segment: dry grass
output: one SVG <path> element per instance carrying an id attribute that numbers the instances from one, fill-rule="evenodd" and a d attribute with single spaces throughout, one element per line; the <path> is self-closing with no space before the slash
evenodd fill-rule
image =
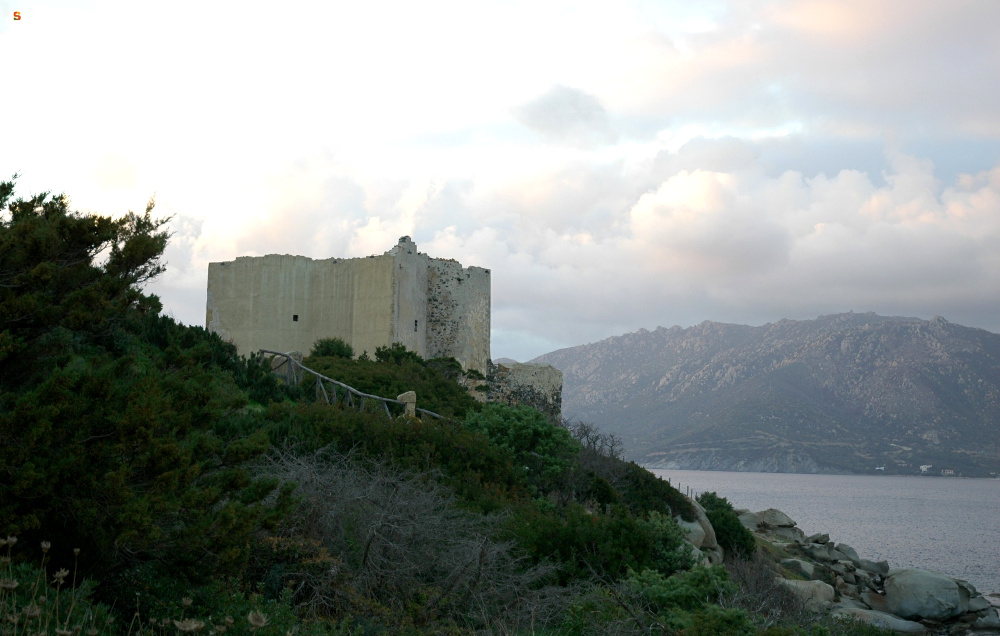
<path id="1" fill-rule="evenodd" d="M 721 596 L 718 603 L 723 607 L 745 609 L 758 627 L 765 628 L 782 623 L 803 624 L 811 623 L 811 616 L 800 599 L 776 581 L 778 576 L 774 562 L 759 547 L 751 558 L 745 559 L 738 558 L 727 561 L 725 565 L 730 577 L 737 587 L 735 592 Z"/>

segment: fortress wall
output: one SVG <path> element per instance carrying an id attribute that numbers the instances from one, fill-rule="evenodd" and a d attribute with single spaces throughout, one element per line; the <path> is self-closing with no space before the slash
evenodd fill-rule
<path id="1" fill-rule="evenodd" d="M 384 254 L 362 258 L 315 260 L 300 256 L 276 255 L 249 257 L 209 265 L 206 328 L 235 343 L 242 355 L 263 348 L 286 352 L 296 350 L 307 354 L 316 340 L 326 337 L 341 337 L 352 345 L 357 356 L 366 351 L 374 357 L 376 348 L 398 342 L 425 358 L 454 357 L 466 368 L 486 373 L 490 355 L 490 271 L 479 267 L 464 268 L 455 260 L 433 259 L 419 252 L 409 237 L 401 237 L 398 244 Z"/>
<path id="2" fill-rule="evenodd" d="M 366 350 L 373 359 L 376 347 L 385 346 L 393 340 L 393 305 L 394 265 L 391 257 L 375 256 L 371 257 L 340 260 L 337 264 L 349 265 L 347 272 L 334 268 L 327 272 L 325 278 L 336 287 L 340 287 L 346 279 L 353 288 L 353 312 L 348 336 L 344 338 L 354 349 L 357 356 Z M 322 325 L 323 335 L 318 335 L 313 340 L 323 337 L 340 336 L 333 332 L 340 323 L 334 319 Z M 324 301 L 331 303 L 346 302 L 347 295 L 330 293 Z"/>
<path id="3" fill-rule="evenodd" d="M 489 269 L 475 267 L 464 268 L 455 260 L 430 259 L 428 271 L 427 302 L 427 357 L 453 356 L 467 369 L 475 369 L 485 374 L 490 357 L 490 316 L 491 282 Z"/>
<path id="4" fill-rule="evenodd" d="M 377 257 L 365 259 L 329 259 L 317 261 L 301 256 L 269 255 L 262 257 L 240 257 L 233 261 L 209 264 L 206 328 L 235 343 L 240 353 L 245 355 L 262 348 L 284 351 L 298 350 L 306 354 L 317 339 L 325 337 L 340 337 L 352 343 L 358 353 L 366 349 L 371 352 L 392 339 L 392 317 L 393 261 L 391 257 Z"/>
<path id="5" fill-rule="evenodd" d="M 399 244 L 388 252 L 394 260 L 393 319 L 393 327 L 392 342 L 398 342 L 422 357 L 433 357 L 427 355 L 428 270 L 429 256 L 417 252 L 416 245 L 405 236 Z"/>

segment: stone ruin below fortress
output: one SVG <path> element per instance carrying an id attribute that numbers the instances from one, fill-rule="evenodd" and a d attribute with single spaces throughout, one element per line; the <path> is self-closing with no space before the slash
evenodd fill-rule
<path id="1" fill-rule="evenodd" d="M 205 327 L 235 345 L 242 356 L 264 349 L 307 354 L 318 339 L 336 337 L 350 344 L 358 356 L 364 351 L 373 356 L 376 348 L 399 343 L 424 358 L 454 357 L 465 371 L 475 370 L 486 376 L 489 391 L 472 393 L 480 399 L 515 404 L 528 404 L 557 419 L 561 414 L 562 373 L 548 365 L 512 364 L 494 365 L 490 359 L 491 287 L 490 270 L 473 266 L 465 267 L 453 259 L 432 258 L 419 252 L 410 237 L 401 237 L 396 246 L 383 254 L 357 258 L 333 258 L 318 260 L 300 256 L 274 254 L 258 257 L 239 257 L 233 261 L 209 263 Z"/>

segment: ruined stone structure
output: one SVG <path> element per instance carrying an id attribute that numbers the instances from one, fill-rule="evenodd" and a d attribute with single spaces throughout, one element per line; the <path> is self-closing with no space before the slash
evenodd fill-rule
<path id="1" fill-rule="evenodd" d="M 509 362 L 497 364 L 490 361 L 487 376 L 488 391 L 486 401 L 504 403 L 514 406 L 521 405 L 533 407 L 557 423 L 561 420 L 563 373 L 551 365 L 541 364 Z"/>
<path id="2" fill-rule="evenodd" d="M 455 357 L 465 369 L 487 373 L 490 356 L 491 271 L 477 267 L 465 267 L 452 259 L 436 259 L 419 252 L 410 237 L 401 237 L 397 245 L 384 254 L 361 258 L 316 260 L 301 256 L 279 255 L 240 257 L 233 261 L 209 263 L 206 328 L 237 345 L 239 353 L 246 355 L 261 348 L 308 353 L 316 339 L 338 337 L 351 344 L 357 354 L 367 351 L 372 356 L 377 347 L 400 343 L 424 358 Z"/>

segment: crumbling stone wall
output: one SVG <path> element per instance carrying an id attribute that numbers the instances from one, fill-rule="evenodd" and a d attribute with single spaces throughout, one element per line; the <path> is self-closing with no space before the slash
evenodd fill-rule
<path id="1" fill-rule="evenodd" d="M 491 360 L 488 366 L 487 381 L 489 388 L 486 398 L 488 402 L 504 403 L 515 406 L 524 405 L 535 408 L 554 421 L 560 421 L 563 378 L 562 372 L 551 365 L 526 363 L 510 363 L 494 364 Z"/>
<path id="2" fill-rule="evenodd" d="M 455 260 L 431 259 L 429 263 L 427 281 L 427 358 L 455 356 L 466 368 L 485 372 L 490 358 L 490 322 L 491 316 L 490 271 L 479 267 L 464 268 Z"/>

